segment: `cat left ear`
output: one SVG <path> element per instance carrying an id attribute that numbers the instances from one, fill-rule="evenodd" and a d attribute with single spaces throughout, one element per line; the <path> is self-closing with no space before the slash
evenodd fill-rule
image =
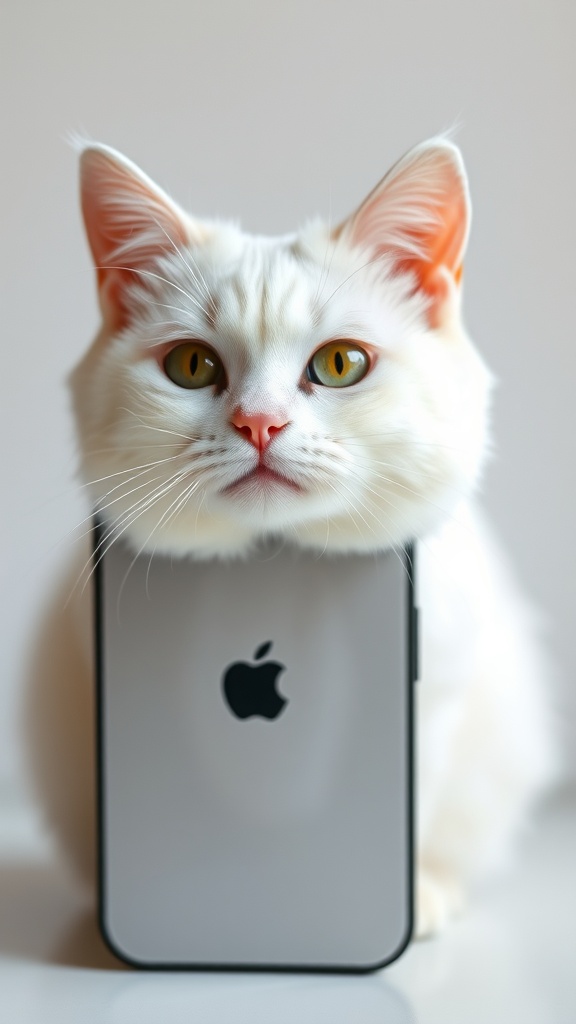
<path id="1" fill-rule="evenodd" d="M 398 273 L 410 272 L 417 290 L 422 290 L 428 300 L 428 316 L 432 326 L 438 326 L 442 321 L 448 298 L 457 296 L 461 278 L 464 254 L 470 228 L 471 210 L 466 173 L 459 149 L 445 139 L 433 139 L 414 148 L 394 166 L 354 214 L 336 230 L 336 236 L 342 235 L 353 245 L 359 245 L 372 251 L 375 256 L 390 257 Z"/>
<path id="2" fill-rule="evenodd" d="M 82 152 L 80 165 L 81 183 L 81 203 L 87 235 L 96 267 L 100 303 L 106 324 L 114 330 L 122 328 L 128 322 L 127 289 L 136 276 L 145 288 L 148 274 L 152 274 L 156 258 L 190 242 L 192 223 L 170 198 L 134 164 L 115 150 L 103 145 L 90 145 Z"/>

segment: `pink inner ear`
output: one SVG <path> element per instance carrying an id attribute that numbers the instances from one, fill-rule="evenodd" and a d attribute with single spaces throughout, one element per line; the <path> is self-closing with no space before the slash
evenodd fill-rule
<path id="1" fill-rule="evenodd" d="M 100 301 L 105 322 L 116 331 L 125 325 L 129 316 L 125 299 L 127 286 L 137 276 L 142 285 L 146 286 L 146 270 L 152 271 L 155 260 L 161 255 L 189 241 L 184 216 L 166 194 L 124 157 L 105 147 L 91 147 L 82 154 L 81 168 L 82 208 L 88 239 L 96 267 Z"/>
<path id="2" fill-rule="evenodd" d="M 434 281 L 440 267 L 445 267 L 458 283 L 461 277 L 463 262 L 462 244 L 467 222 L 467 210 L 465 204 L 457 194 L 451 202 L 442 207 L 442 219 L 436 230 L 409 231 L 418 247 L 427 255 L 425 259 L 414 256 L 399 256 L 398 263 L 399 267 L 410 271 L 415 274 L 424 290 L 434 290 Z"/>
<path id="3" fill-rule="evenodd" d="M 429 297 L 429 320 L 435 327 L 441 319 L 442 307 L 450 290 L 450 276 L 457 286 L 461 279 L 464 252 L 470 223 L 470 211 L 466 178 L 459 151 L 452 144 L 441 141 L 428 143 L 413 150 L 396 165 L 369 196 L 356 213 L 339 230 L 344 230 L 352 242 L 370 248 L 378 254 L 389 254 L 399 272 L 409 272 L 416 281 L 416 287 Z"/>

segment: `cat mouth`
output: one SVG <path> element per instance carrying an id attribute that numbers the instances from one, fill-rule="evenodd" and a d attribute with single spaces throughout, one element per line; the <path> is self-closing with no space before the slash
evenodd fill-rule
<path id="1" fill-rule="evenodd" d="M 259 486 L 266 487 L 279 485 L 293 490 L 299 493 L 303 492 L 303 488 L 295 481 L 281 474 L 270 468 L 263 465 L 259 465 L 248 473 L 242 476 L 231 484 L 226 486 L 221 493 L 226 494 L 233 494 L 247 487 Z"/>

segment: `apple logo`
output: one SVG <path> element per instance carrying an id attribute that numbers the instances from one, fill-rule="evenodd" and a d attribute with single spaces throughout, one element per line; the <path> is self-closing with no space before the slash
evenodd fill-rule
<path id="1" fill-rule="evenodd" d="M 256 665 L 245 662 L 233 662 L 225 671 L 222 682 L 224 695 L 231 711 L 240 719 L 257 716 L 272 720 L 280 715 L 288 701 L 276 689 L 277 678 L 286 666 L 274 661 L 261 662 L 272 648 L 272 641 L 267 641 L 259 646 L 254 655 L 254 660 L 261 663 Z"/>

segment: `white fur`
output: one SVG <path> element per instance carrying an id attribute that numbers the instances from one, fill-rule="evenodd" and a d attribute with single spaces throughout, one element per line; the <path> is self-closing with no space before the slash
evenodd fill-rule
<path id="1" fill-rule="evenodd" d="M 191 221 L 128 161 L 102 146 L 85 153 L 87 221 L 93 249 L 101 265 L 102 330 L 71 378 L 83 477 L 108 526 L 103 548 L 123 534 L 135 550 L 207 557 L 242 556 L 266 533 L 281 534 L 302 546 L 329 551 L 371 551 L 419 538 L 420 603 L 422 608 L 422 679 L 418 689 L 419 929 L 422 934 L 436 930 L 460 906 L 463 888 L 479 869 L 503 854 L 535 795 L 549 778 L 553 762 L 542 680 L 528 616 L 497 550 L 471 504 L 487 448 L 487 415 L 491 377 L 463 328 L 460 313 L 459 268 L 468 231 L 468 199 L 461 159 L 454 146 L 438 140 L 420 147 L 401 162 L 338 233 L 317 222 L 288 238 L 268 239 L 246 235 L 235 226 Z M 91 660 L 75 641 L 60 639 L 58 663 L 28 703 L 36 778 L 51 822 L 86 873 L 93 865 Z M 189 338 L 204 340 L 219 354 L 226 368 L 227 387 L 186 391 L 169 380 L 158 355 L 168 343 Z M 352 338 L 373 353 L 373 369 L 351 388 L 324 388 L 305 381 L 305 367 L 318 346 L 337 338 Z M 230 425 L 236 409 L 279 416 L 288 423 L 265 451 L 267 467 L 299 483 L 301 492 L 256 479 L 231 496 L 224 489 L 257 466 L 257 450 Z M 46 635 L 71 636 L 73 625 L 52 621 Z M 75 662 L 62 665 L 62 652 L 70 642 Z M 440 231 L 449 232 L 440 260 L 436 243 Z"/>

